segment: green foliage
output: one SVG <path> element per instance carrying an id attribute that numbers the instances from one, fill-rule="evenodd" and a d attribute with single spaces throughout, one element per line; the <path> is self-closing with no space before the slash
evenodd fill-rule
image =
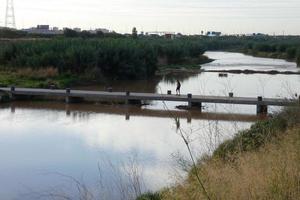
<path id="1" fill-rule="evenodd" d="M 290 119 L 285 117 L 284 112 L 283 113 L 271 119 L 263 121 L 260 121 L 251 126 L 250 130 L 243 131 L 241 132 L 231 140 L 226 141 L 219 146 L 214 152 L 214 156 L 226 160 L 232 158 L 231 156 L 235 155 L 238 153 L 242 152 L 255 150 L 264 145 L 268 141 L 279 133 L 284 131 L 287 127 Z M 299 108 L 296 112 L 299 113 Z M 285 116 L 292 116 L 290 114 Z M 294 112 L 296 111 L 291 111 Z"/>
<path id="2" fill-rule="evenodd" d="M 19 68 L 29 67 L 35 69 L 51 66 L 57 68 L 61 74 L 68 72 L 78 75 L 82 75 L 96 68 L 106 77 L 110 77 L 114 79 L 146 79 L 154 75 L 157 68 L 157 61 L 159 57 L 166 57 L 170 64 L 179 62 L 187 57 L 192 57 L 203 54 L 205 50 L 200 44 L 192 40 L 152 40 L 140 39 L 136 40 L 128 38 L 120 38 L 86 39 L 76 39 L 60 39 L 29 41 L 21 41 L 6 43 L 0 47 L 0 64 L 6 66 L 11 66 Z M 71 30 L 65 29 L 65 33 L 70 37 L 77 35 Z"/>
<path id="3" fill-rule="evenodd" d="M 203 36 L 185 36 L 173 40 L 161 38 L 142 37 L 138 38 L 127 37 L 114 33 L 104 34 L 100 32 L 96 34 L 92 34 L 86 31 L 78 33 L 70 29 L 66 29 L 64 33 L 65 37 L 42 40 L 0 42 L 0 65 L 20 68 L 27 67 L 33 68 L 54 67 L 59 70 L 60 74 L 71 73 L 78 76 L 89 74 L 91 75 L 93 71 L 97 71 L 101 76 L 97 78 L 128 79 L 134 80 L 151 78 L 157 70 L 157 65 L 171 65 L 185 64 L 189 60 L 197 58 L 207 50 L 227 50 L 242 51 L 255 55 L 277 58 L 284 58 L 294 60 L 300 63 L 300 37 L 270 37 L 266 36 L 254 37 L 242 37 L 228 36 L 212 38 Z"/>
<path id="4" fill-rule="evenodd" d="M 288 47 L 286 51 L 288 59 L 294 59 L 295 58 L 297 49 L 294 47 L 290 47 L 289 49 Z"/>
<path id="5" fill-rule="evenodd" d="M 28 34 L 25 32 L 12 29 L 4 28 L 2 29 L 0 29 L 0 38 L 19 38 L 24 37 Z"/>
<path id="6" fill-rule="evenodd" d="M 138 37 L 138 33 L 136 28 L 135 26 L 132 30 L 132 37 L 136 39 Z"/>
<path id="7" fill-rule="evenodd" d="M 156 192 L 156 193 L 149 192 L 147 193 L 146 193 L 137 198 L 136 200 L 161 200 L 162 198 L 160 194 Z"/>
<path id="8" fill-rule="evenodd" d="M 67 28 L 65 29 L 64 30 L 64 36 L 67 37 L 78 37 L 79 36 L 78 32 L 77 32 L 74 30 Z"/>

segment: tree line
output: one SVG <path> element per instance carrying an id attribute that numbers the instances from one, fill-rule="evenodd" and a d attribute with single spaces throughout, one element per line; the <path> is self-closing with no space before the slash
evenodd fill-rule
<path id="1" fill-rule="evenodd" d="M 77 75 L 89 74 L 110 77 L 116 79 L 146 79 L 154 75 L 157 68 L 158 58 L 165 58 L 169 64 L 175 64 L 183 59 L 187 57 L 195 57 L 205 53 L 205 48 L 197 40 L 187 39 L 169 40 L 163 39 L 144 39 L 138 40 L 131 38 L 101 38 L 103 39 L 64 38 L 60 39 L 22 41 L 17 41 L 2 43 L 0 47 L 0 65 L 8 67 L 21 68 L 29 67 L 35 69 L 47 67 L 53 67 L 58 69 L 59 73 L 71 73 Z"/>
<path id="2" fill-rule="evenodd" d="M 0 41 L 0 66 L 19 68 L 24 68 L 28 67 L 35 69 L 50 67 L 57 68 L 60 74 L 70 73 L 74 75 L 84 75 L 91 78 L 97 79 L 107 77 L 114 79 L 146 79 L 152 77 L 158 68 L 159 60 L 164 60 L 166 65 L 180 64 L 188 58 L 194 58 L 202 54 L 207 50 L 227 50 L 243 52 L 249 54 L 268 57 L 281 58 L 296 61 L 300 67 L 300 37 L 296 36 L 284 37 L 272 37 L 268 36 L 250 37 L 225 36 L 221 37 L 189 36 L 182 36 L 181 38 L 173 39 L 142 37 L 135 38 L 115 35 L 98 38 L 83 37 L 85 33 L 71 36 L 75 33 L 70 30 L 69 37 L 49 38 L 34 40 L 28 40 Z"/>

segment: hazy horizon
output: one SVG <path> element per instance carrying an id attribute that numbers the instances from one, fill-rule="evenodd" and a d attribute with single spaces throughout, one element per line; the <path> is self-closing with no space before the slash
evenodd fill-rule
<path id="1" fill-rule="evenodd" d="M 138 31 L 169 31 L 180 32 L 186 34 L 198 34 L 202 31 L 220 31 L 223 33 L 248 33 L 259 32 L 271 34 L 283 34 L 300 35 L 300 0 L 288 0 L 284 1 L 274 0 L 213 0 L 151 0 L 87 0 L 83 2 L 79 0 L 54 0 L 50 1 L 42 0 L 28 0 L 26 1 L 14 0 L 16 21 L 17 28 L 26 28 L 34 26 L 38 24 L 49 24 L 50 26 L 65 27 L 79 27 L 84 29 L 105 28 L 123 33 L 130 32 L 133 26 L 137 27 Z M 0 0 L 0 13 L 4 13 L 0 16 L 0 26 L 4 26 L 5 18 L 5 14 L 6 0 Z"/>

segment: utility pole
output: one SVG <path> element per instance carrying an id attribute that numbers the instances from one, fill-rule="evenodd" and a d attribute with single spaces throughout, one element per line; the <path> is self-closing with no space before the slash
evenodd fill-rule
<path id="1" fill-rule="evenodd" d="M 5 23 L 5 27 L 10 28 L 14 28 L 14 29 L 16 28 L 15 17 L 14 8 L 14 4 L 13 0 L 7 0 L 6 9 Z"/>

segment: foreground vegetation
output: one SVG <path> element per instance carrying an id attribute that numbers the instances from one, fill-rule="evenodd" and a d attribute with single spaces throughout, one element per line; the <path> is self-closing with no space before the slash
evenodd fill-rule
<path id="1" fill-rule="evenodd" d="M 288 109 L 268 120 L 258 122 L 252 126 L 249 130 L 243 131 L 238 134 L 232 139 L 225 142 L 216 149 L 213 155 L 204 157 L 198 161 L 197 168 L 197 172 L 199 173 L 210 199 L 279 199 L 299 199 L 300 195 L 300 107 Z M 207 199 L 200 187 L 195 174 L 195 170 L 191 170 L 187 179 L 183 182 L 178 183 L 175 187 L 167 189 L 159 193 L 151 194 L 146 194 L 139 198 L 143 200 L 160 199 L 170 200 L 168 199 L 176 200 Z"/>

